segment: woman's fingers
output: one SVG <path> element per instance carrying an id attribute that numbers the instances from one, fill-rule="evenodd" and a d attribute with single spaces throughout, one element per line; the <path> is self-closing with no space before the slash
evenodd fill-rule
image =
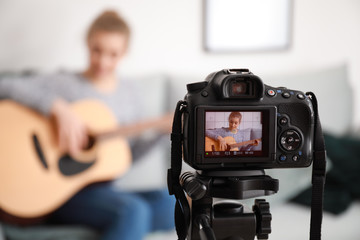
<path id="1" fill-rule="evenodd" d="M 52 113 L 55 117 L 57 126 L 58 139 L 59 149 L 63 152 L 70 153 L 71 155 L 75 155 L 79 153 L 82 149 L 86 147 L 88 143 L 88 133 L 87 128 L 84 122 L 75 114 L 67 103 L 61 99 L 58 99 L 53 105 L 52 109 Z"/>

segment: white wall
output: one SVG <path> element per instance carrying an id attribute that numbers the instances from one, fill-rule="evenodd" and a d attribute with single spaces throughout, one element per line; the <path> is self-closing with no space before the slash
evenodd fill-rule
<path id="1" fill-rule="evenodd" d="M 86 64 L 86 54 L 84 46 L 84 36 L 86 28 L 94 16 L 106 8 L 113 7 L 119 10 L 128 20 L 133 30 L 133 38 L 132 45 L 127 58 L 120 69 L 127 74 L 151 73 L 160 72 L 166 73 L 198 76 L 200 81 L 210 72 L 224 68 L 233 67 L 248 67 L 255 73 L 259 75 L 291 73 L 335 66 L 339 64 L 347 63 L 350 71 L 349 75 L 352 85 L 360 88 L 360 1 L 354 0 L 294 0 L 294 8 L 293 39 L 291 47 L 288 51 L 256 53 L 213 54 L 204 52 L 202 48 L 202 0 L 78 0 L 74 1 L 66 0 L 0 0 L 0 70 L 16 70 L 30 68 L 45 71 L 57 70 L 61 68 L 70 69 L 82 69 Z M 360 123 L 360 113 L 356 112 L 355 120 Z M 360 105 L 360 98 L 356 97 L 356 110 Z M 239 9 L 239 14 L 245 10 Z"/>

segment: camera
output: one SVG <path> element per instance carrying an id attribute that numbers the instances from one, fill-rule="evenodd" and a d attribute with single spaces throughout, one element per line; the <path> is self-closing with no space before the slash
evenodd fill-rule
<path id="1" fill-rule="evenodd" d="M 308 167 L 311 163 L 314 131 L 314 113 L 311 100 L 301 91 L 291 90 L 283 87 L 277 88 L 265 85 L 260 78 L 246 69 L 227 69 L 210 74 L 205 81 L 186 85 L 188 92 L 185 98 L 187 105 L 187 110 L 184 114 L 184 161 L 197 170 L 220 170 L 284 168 Z M 237 114 L 238 118 L 233 120 L 239 121 L 235 134 L 230 132 L 229 122 L 232 114 Z M 219 140 L 215 137 L 225 133 L 227 148 L 219 148 Z M 238 142 L 233 138 L 237 135 L 243 135 L 239 138 L 242 142 Z"/>
<path id="2" fill-rule="evenodd" d="M 321 240 L 321 225 L 326 162 L 325 157 L 325 146 L 318 114 L 317 100 L 313 93 L 265 85 L 260 78 L 246 69 L 225 69 L 208 75 L 204 81 L 188 84 L 185 99 L 179 101 L 176 107 L 171 137 L 171 167 L 168 171 L 168 187 L 170 195 L 175 195 L 176 200 L 175 211 L 175 224 L 179 239 L 198 240 L 241 240 L 266 239 L 271 232 L 271 216 L 269 203 L 262 199 L 255 199 L 252 211 L 246 211 L 240 202 L 223 202 L 218 199 L 238 200 L 270 195 L 278 192 L 279 180 L 265 174 L 265 169 L 280 168 L 295 168 L 308 167 L 313 163 L 312 183 L 313 187 L 310 234 L 313 240 Z M 197 171 L 182 173 L 182 160 Z"/>

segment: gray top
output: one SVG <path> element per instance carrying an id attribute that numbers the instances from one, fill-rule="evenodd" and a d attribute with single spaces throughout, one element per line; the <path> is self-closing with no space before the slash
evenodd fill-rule
<path id="1" fill-rule="evenodd" d="M 78 73 L 55 73 L 57 74 L 40 75 L 36 75 L 17 77 L 4 78 L 0 79 L 0 98 L 8 98 L 16 101 L 24 105 L 36 110 L 45 115 L 49 115 L 51 106 L 54 100 L 59 97 L 69 102 L 72 102 L 86 98 L 97 99 L 104 102 L 112 111 L 118 122 L 122 125 L 130 124 L 138 121 L 143 118 L 142 110 L 141 97 L 138 93 L 136 83 L 132 81 L 126 80 L 119 81 L 114 92 L 110 94 L 104 94 L 97 90 L 88 80 Z M 153 139 L 131 139 L 130 142 L 132 149 L 141 149 L 141 151 L 133 151 L 133 160 L 139 158 L 149 150 L 161 137 L 156 135 Z"/>
<path id="2" fill-rule="evenodd" d="M 73 102 L 85 98 L 94 98 L 103 101 L 113 112 L 119 123 L 123 124 L 127 124 L 133 121 L 139 121 L 142 116 L 141 111 L 141 103 L 139 102 L 140 96 L 136 96 L 137 94 L 136 87 L 134 83 L 130 81 L 119 81 L 114 92 L 110 94 L 105 94 L 100 92 L 86 79 L 81 74 L 75 73 L 59 73 L 50 75 L 36 75 L 28 77 L 22 77 L 0 80 L 0 98 L 9 98 L 34 109 L 46 115 L 49 115 L 51 106 L 54 100 L 59 97 L 69 102 Z"/>

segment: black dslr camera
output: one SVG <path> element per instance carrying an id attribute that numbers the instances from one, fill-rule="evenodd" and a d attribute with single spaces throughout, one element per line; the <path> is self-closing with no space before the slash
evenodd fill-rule
<path id="1" fill-rule="evenodd" d="M 248 240 L 256 238 L 267 239 L 271 229 L 270 225 L 271 217 L 268 203 L 264 200 L 255 200 L 252 213 L 246 212 L 240 203 L 214 203 L 213 198 L 243 199 L 273 194 L 278 191 L 279 181 L 266 175 L 264 169 L 275 168 L 297 168 L 310 166 L 314 158 L 321 159 L 316 161 L 313 178 L 320 176 L 323 185 L 325 170 L 325 150 L 323 142 L 320 123 L 318 119 L 316 97 L 311 93 L 307 93 L 282 87 L 276 88 L 263 84 L 262 80 L 247 69 L 228 69 L 212 73 L 203 81 L 186 85 L 188 91 L 184 100 L 178 103 L 174 118 L 172 138 L 172 165 L 168 173 L 169 194 L 174 194 L 177 200 L 175 209 L 177 233 L 180 239 L 237 239 Z M 197 171 L 181 173 L 182 154 L 185 162 Z"/>
<path id="2" fill-rule="evenodd" d="M 314 112 L 311 100 L 302 92 L 283 88 L 276 88 L 264 85 L 260 78 L 246 70 L 242 69 L 235 70 L 229 69 L 210 74 L 204 82 L 195 83 L 187 85 L 188 93 L 185 98 L 187 104 L 187 110 L 184 114 L 184 160 L 195 169 L 204 170 L 221 170 L 250 169 L 307 167 L 311 164 L 314 132 Z M 243 131 L 244 141 L 259 139 L 258 147 L 248 148 L 233 147 L 222 151 L 216 148 L 216 143 L 211 145 L 211 139 L 206 133 L 213 128 L 228 128 L 228 118 L 231 112 L 240 112 L 241 116 L 239 131 Z M 225 131 L 217 131 L 222 134 Z M 214 143 L 218 139 L 212 139 Z"/>

